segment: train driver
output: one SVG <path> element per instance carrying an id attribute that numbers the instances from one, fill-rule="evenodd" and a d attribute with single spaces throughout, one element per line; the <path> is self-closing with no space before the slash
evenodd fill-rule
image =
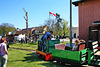
<path id="1" fill-rule="evenodd" d="M 42 39 L 41 37 L 42 42 L 40 46 L 40 50 L 42 50 L 42 45 L 44 45 L 43 50 L 43 52 L 45 52 L 46 46 L 45 45 L 45 41 L 51 39 L 51 35 L 53 34 L 53 31 L 49 31 L 51 32 L 46 32 L 42 37 Z"/>

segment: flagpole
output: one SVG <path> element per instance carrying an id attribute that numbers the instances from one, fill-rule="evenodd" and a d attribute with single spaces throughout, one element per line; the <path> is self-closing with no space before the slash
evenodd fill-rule
<path id="1" fill-rule="evenodd" d="M 49 24 L 50 22 L 50 11 L 49 13 Z"/>

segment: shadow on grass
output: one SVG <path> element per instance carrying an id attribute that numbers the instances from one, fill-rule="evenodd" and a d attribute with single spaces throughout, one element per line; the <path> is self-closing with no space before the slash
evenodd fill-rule
<path id="1" fill-rule="evenodd" d="M 35 52 L 31 54 L 27 54 L 27 57 L 23 57 L 26 59 L 21 61 L 25 62 L 24 61 L 30 62 L 43 61 L 43 59 L 41 57 L 37 56 Z"/>
<path id="2" fill-rule="evenodd" d="M 23 45 L 20 43 L 8 43 L 8 45 Z"/>
<path id="3" fill-rule="evenodd" d="M 37 55 L 35 54 L 37 53 L 33 53 L 31 54 L 27 54 L 27 57 L 23 57 L 26 59 L 21 61 L 29 63 L 34 62 L 35 64 L 35 61 L 37 65 L 38 64 L 48 67 L 69 67 L 67 64 L 67 66 L 61 63 L 57 63 L 50 61 L 46 61 L 41 57 Z"/>

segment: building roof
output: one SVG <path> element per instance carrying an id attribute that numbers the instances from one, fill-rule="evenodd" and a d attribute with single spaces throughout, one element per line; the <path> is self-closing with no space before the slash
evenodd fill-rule
<path id="1" fill-rule="evenodd" d="M 33 28 L 34 27 L 30 28 L 29 27 L 28 30 L 32 30 Z M 22 29 L 22 31 L 26 31 L 27 29 Z"/>
<path id="2" fill-rule="evenodd" d="M 34 28 L 34 30 L 39 30 L 43 28 L 43 29 L 47 26 L 40 26 L 38 27 L 27 28 L 29 29 L 27 30 L 32 30 Z M 26 31 L 26 29 L 22 29 L 22 31 Z"/>
<path id="3" fill-rule="evenodd" d="M 87 0 L 79 0 L 71 3 L 74 5 L 77 6 L 79 5 L 77 4 L 85 1 L 89 1 Z"/>

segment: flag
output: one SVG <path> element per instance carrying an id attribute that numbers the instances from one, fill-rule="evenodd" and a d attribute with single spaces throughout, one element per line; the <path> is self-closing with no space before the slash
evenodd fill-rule
<path id="1" fill-rule="evenodd" d="M 48 13 L 51 14 L 54 16 L 55 16 L 57 15 L 51 12 Z"/>

